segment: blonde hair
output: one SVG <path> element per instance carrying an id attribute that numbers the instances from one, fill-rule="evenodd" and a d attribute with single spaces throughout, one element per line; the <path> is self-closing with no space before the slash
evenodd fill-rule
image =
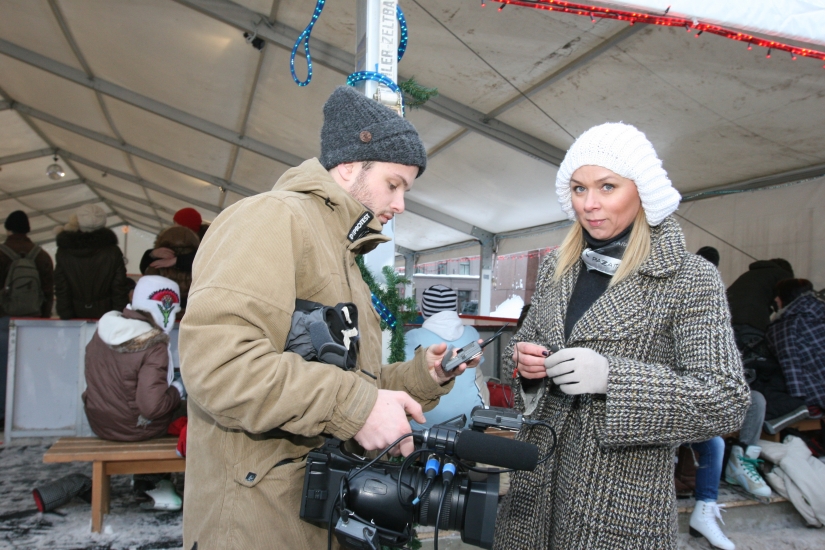
<path id="1" fill-rule="evenodd" d="M 644 208 L 640 207 L 635 219 L 629 238 L 628 244 L 622 258 L 620 266 L 610 281 L 609 286 L 615 285 L 635 272 L 648 257 L 650 253 L 651 235 L 650 227 L 647 222 Z M 558 282 L 566 272 L 576 264 L 580 257 L 586 245 L 583 234 L 584 229 L 580 223 L 575 222 L 560 247 L 559 251 L 558 262 L 553 275 L 553 281 Z"/>

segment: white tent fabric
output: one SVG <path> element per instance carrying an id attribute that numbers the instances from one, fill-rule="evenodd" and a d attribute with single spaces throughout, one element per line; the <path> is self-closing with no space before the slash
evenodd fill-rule
<path id="1" fill-rule="evenodd" d="M 717 202 L 746 200 L 738 197 L 705 199 L 720 189 L 751 189 L 825 176 L 825 75 L 820 61 L 750 52 L 740 43 L 706 33 L 698 39 L 683 30 L 589 18 L 511 6 L 501 12 L 469 0 L 401 0 L 411 34 L 407 52 L 399 66 L 400 75 L 439 90 L 439 96 L 407 115 L 419 130 L 430 155 L 429 167 L 408 195 L 407 212 L 396 218 L 395 241 L 400 250 L 445 255 L 443 248 L 492 238 L 500 249 L 531 245 L 564 219 L 552 188 L 557 165 L 576 136 L 597 123 L 621 120 L 641 128 L 655 145 L 674 184 L 686 198 L 704 199 L 682 206 L 694 216 Z M 20 208 L 32 215 L 33 239 L 44 244 L 80 205 L 97 201 L 108 211 L 108 225 L 128 224 L 154 234 L 169 224 L 176 209 L 192 205 L 208 220 L 243 197 L 269 190 L 283 171 L 318 153 L 323 101 L 354 67 L 354 1 L 329 0 L 312 34 L 314 76 L 310 86 L 296 87 L 289 74 L 289 53 L 296 37 L 311 18 L 312 2 L 296 0 L 3 0 L 0 10 L 0 217 Z M 738 226 L 719 226 L 719 236 L 758 258 L 764 250 L 749 250 L 751 231 L 736 229 L 752 224 L 772 234 L 801 219 L 789 204 L 777 203 L 774 216 L 761 216 L 759 208 L 736 210 Z M 798 228 L 797 235 L 811 235 L 811 248 L 823 248 L 823 224 L 817 215 Z M 44 171 L 56 154 L 67 175 L 57 182 L 48 179 Z M 260 52 L 245 41 L 243 32 L 255 32 L 266 44 Z M 811 202 L 796 194 L 818 186 L 805 184 L 785 192 L 807 205 Z M 784 257 L 805 254 L 794 239 Z M 819 6 L 812 0 L 784 3 L 790 6 Z M 306 73 L 300 54 L 295 63 L 300 77 Z M 755 16 L 762 10 L 749 6 L 740 15 Z M 757 203 L 771 191 L 749 193 Z M 714 225 L 700 216 L 695 223 Z M 753 24 L 739 18 L 740 28 Z"/>
<path id="2" fill-rule="evenodd" d="M 761 0 L 757 2 L 750 0 L 632 0 L 628 1 L 606 0 L 601 3 L 642 10 L 654 14 L 663 14 L 667 10 L 668 15 L 678 16 L 749 32 L 784 38 L 825 46 L 825 0 Z"/>

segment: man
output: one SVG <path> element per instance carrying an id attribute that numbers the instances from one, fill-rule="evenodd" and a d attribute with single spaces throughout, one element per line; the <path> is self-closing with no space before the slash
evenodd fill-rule
<path id="1" fill-rule="evenodd" d="M 768 260 L 762 260 L 751 263 L 748 271 L 742 274 L 727 290 L 727 296 L 731 311 L 731 321 L 737 337 L 737 343 L 746 338 L 752 333 L 756 336 L 763 336 L 769 323 L 774 301 L 773 290 L 775 285 L 781 280 L 793 277 L 793 269 L 788 261 L 780 258 Z"/>
<path id="2" fill-rule="evenodd" d="M 0 254 L 0 284 L 5 285 L 11 267 L 14 261 L 20 258 L 24 258 L 31 253 L 35 255 L 34 261 L 40 281 L 43 299 L 38 311 L 34 313 L 44 318 L 50 318 L 54 296 L 54 278 L 53 265 L 50 255 L 32 242 L 27 235 L 31 230 L 28 216 L 25 212 L 18 210 L 11 213 L 3 224 L 9 235 L 2 246 L 5 250 Z M 9 312 L 3 310 L 0 314 L 0 420 L 4 419 L 5 407 L 7 370 L 9 327 Z M 35 246 L 39 251 L 34 254 Z"/>
<path id="3" fill-rule="evenodd" d="M 378 318 L 355 259 L 388 239 L 381 234 L 382 226 L 404 210 L 404 194 L 426 167 L 426 152 L 414 127 L 391 110 L 349 88 L 339 86 L 325 103 L 320 156 L 286 172 L 271 191 L 238 202 L 217 216 L 195 259 L 188 309 L 181 324 L 180 349 L 182 375 L 189 394 L 189 414 L 183 547 L 191 548 L 269 548 L 312 549 L 327 548 L 327 530 L 299 520 L 306 454 L 330 436 L 357 442 L 367 450 L 382 449 L 410 431 L 407 414 L 423 424 L 422 406 L 432 408 L 454 383 L 438 366 L 446 349 L 445 343 L 420 350 L 412 361 L 381 366 L 381 336 Z M 360 348 L 355 369 L 347 371 L 329 364 L 305 361 L 300 354 L 284 351 L 297 298 L 330 306 L 351 301 L 358 309 Z M 398 446 L 405 456 L 414 449 L 409 437 Z"/>
<path id="4" fill-rule="evenodd" d="M 814 417 L 821 416 L 825 405 L 825 296 L 822 291 L 815 293 L 811 282 L 805 279 L 788 279 L 776 284 L 776 300 L 779 310 L 773 323 L 768 327 L 767 338 L 772 350 L 778 359 L 785 376 L 790 394 L 795 397 L 804 400 L 810 415 Z"/>

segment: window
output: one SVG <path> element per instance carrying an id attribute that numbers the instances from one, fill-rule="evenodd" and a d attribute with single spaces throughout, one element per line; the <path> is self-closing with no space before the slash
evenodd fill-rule
<path id="1" fill-rule="evenodd" d="M 437 265 L 437 274 L 447 274 L 447 263 L 445 262 L 439 262 Z"/>

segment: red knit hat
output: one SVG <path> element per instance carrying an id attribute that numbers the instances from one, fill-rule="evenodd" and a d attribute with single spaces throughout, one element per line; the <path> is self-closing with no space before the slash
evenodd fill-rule
<path id="1" fill-rule="evenodd" d="M 202 221 L 202 218 L 199 212 L 193 208 L 187 207 L 177 211 L 173 217 L 173 222 L 190 229 L 197 234 L 199 232 Z"/>

